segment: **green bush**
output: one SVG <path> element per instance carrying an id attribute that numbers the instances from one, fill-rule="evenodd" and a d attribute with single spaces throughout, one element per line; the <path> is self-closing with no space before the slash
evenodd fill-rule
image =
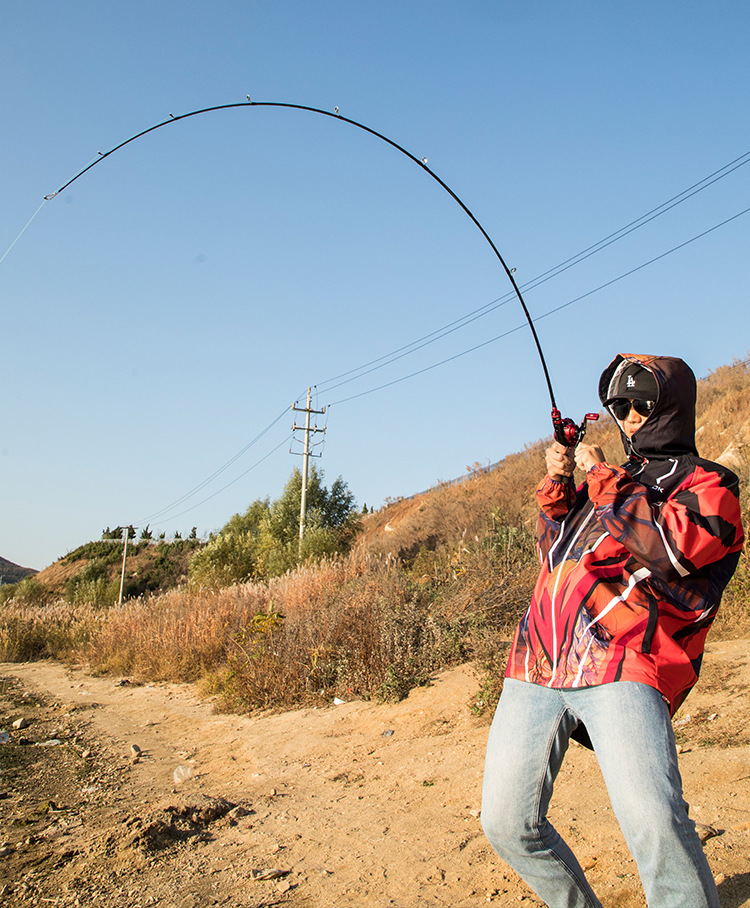
<path id="1" fill-rule="evenodd" d="M 52 593 L 45 585 L 34 576 L 30 576 L 15 584 L 8 584 L 0 586 L 0 603 L 5 603 L 11 601 L 22 602 L 29 605 L 42 605 L 52 599 Z"/>
<path id="2" fill-rule="evenodd" d="M 359 525 L 352 495 L 340 476 L 328 490 L 322 483 L 323 474 L 313 466 L 308 480 L 306 525 L 303 541 L 299 541 L 299 523 L 302 477 L 300 470 L 294 470 L 280 498 L 271 503 L 268 499 L 259 499 L 252 503 L 245 513 L 234 515 L 226 525 L 191 561 L 189 574 L 191 582 L 208 589 L 216 589 L 243 582 L 279 576 L 300 565 L 349 550 Z"/>

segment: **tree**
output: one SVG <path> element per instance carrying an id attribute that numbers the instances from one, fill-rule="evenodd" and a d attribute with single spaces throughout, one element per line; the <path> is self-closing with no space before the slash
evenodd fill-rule
<path id="1" fill-rule="evenodd" d="M 307 516 L 304 538 L 300 546 L 299 523 L 302 476 L 299 468 L 293 471 L 280 498 L 270 503 L 268 499 L 254 501 L 244 514 L 235 514 L 221 531 L 211 538 L 203 550 L 195 555 L 190 564 L 190 579 L 205 586 L 223 586 L 252 579 L 263 579 L 279 575 L 301 563 L 346 550 L 353 539 L 359 523 L 354 498 L 341 476 L 327 489 L 323 484 L 323 473 L 313 466 L 308 479 L 307 494 Z"/>
<path id="2" fill-rule="evenodd" d="M 299 564 L 343 551 L 349 547 L 358 527 L 354 498 L 343 479 L 339 476 L 329 490 L 323 484 L 323 473 L 313 465 L 308 478 L 307 491 L 307 511 L 303 540 L 299 540 L 299 523 L 302 477 L 300 470 L 295 469 L 290 477 L 280 498 L 272 504 L 259 548 L 256 574 L 265 578 L 281 574 Z"/>
<path id="3" fill-rule="evenodd" d="M 323 473 L 313 465 L 308 478 L 306 528 L 321 527 L 332 529 L 344 526 L 355 510 L 354 497 L 341 477 L 337 478 L 329 491 L 323 484 Z M 286 485 L 283 494 L 271 507 L 269 519 L 272 537 L 278 542 L 285 543 L 298 540 L 302 479 L 301 471 L 295 467 Z"/>
<path id="4" fill-rule="evenodd" d="M 189 568 L 190 579 L 201 586 L 217 588 L 243 582 L 257 575 L 255 573 L 262 523 L 267 518 L 269 506 L 268 499 L 258 499 L 250 505 L 244 514 L 235 514 L 221 531 L 210 538 L 208 544 L 192 558 Z"/>

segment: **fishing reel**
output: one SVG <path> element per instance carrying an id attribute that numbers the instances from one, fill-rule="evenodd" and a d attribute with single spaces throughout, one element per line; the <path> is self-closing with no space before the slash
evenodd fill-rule
<path id="1" fill-rule="evenodd" d="M 553 407 L 551 414 L 554 431 L 555 440 L 559 443 L 568 448 L 575 448 L 583 439 L 586 433 L 587 425 L 587 421 L 597 421 L 599 417 L 599 413 L 587 413 L 580 424 L 576 424 L 572 419 L 562 417 L 559 409 Z"/>

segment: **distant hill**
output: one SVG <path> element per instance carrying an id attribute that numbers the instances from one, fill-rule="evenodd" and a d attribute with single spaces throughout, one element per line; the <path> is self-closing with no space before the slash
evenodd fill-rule
<path id="1" fill-rule="evenodd" d="M 0 583 L 5 584 L 16 583 L 28 576 L 39 573 L 34 569 L 22 567 L 4 558 L 0 557 Z"/>

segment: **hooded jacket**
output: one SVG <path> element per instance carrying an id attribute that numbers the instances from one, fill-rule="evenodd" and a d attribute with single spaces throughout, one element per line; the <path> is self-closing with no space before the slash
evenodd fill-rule
<path id="1" fill-rule="evenodd" d="M 575 688 L 625 680 L 641 682 L 660 690 L 673 715 L 697 680 L 707 633 L 716 613 L 723 591 L 738 564 L 743 542 L 737 478 L 730 470 L 699 457 L 695 445 L 696 378 L 682 359 L 619 354 L 602 374 L 598 393 L 606 408 L 617 369 L 632 361 L 651 371 L 659 390 L 654 410 L 630 439 L 620 430 L 628 461 L 621 467 L 599 462 L 587 472 L 586 481 L 571 495 L 571 486 L 546 476 L 536 491 L 540 510 L 537 528 L 541 569 L 529 609 L 518 624 L 506 676 L 555 688 Z"/>

